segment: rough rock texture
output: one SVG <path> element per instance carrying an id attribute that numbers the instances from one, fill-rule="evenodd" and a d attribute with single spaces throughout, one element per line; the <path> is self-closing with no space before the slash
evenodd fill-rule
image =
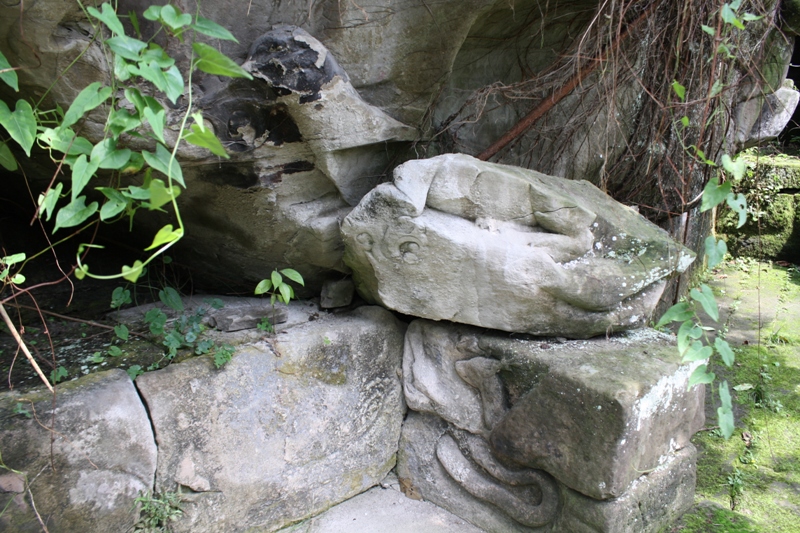
<path id="1" fill-rule="evenodd" d="M 661 468 L 693 471 L 693 452 L 671 464 L 675 452 L 689 446 L 689 439 L 704 423 L 702 388 L 686 389 L 694 365 L 683 365 L 669 337 L 649 330 L 601 340 L 579 341 L 523 340 L 465 327 L 417 320 L 408 327 L 404 357 L 404 388 L 409 409 L 423 414 L 408 416 L 400 448 L 398 474 L 407 489 L 490 531 L 528 531 L 551 526 L 566 516 L 567 489 L 585 495 L 588 501 L 617 501 L 588 514 L 606 516 L 585 519 L 604 531 L 625 515 L 625 524 L 636 518 L 638 502 L 648 500 L 641 513 L 660 515 L 660 523 L 686 507 L 687 497 L 679 488 L 670 489 L 675 501 L 655 497 L 661 486 L 636 489 L 643 472 Z"/>
<path id="2" fill-rule="evenodd" d="M 637 478 L 622 496 L 605 500 L 596 500 L 560 485 L 558 491 L 561 507 L 551 523 L 537 528 L 526 527 L 512 520 L 493 505 L 474 497 L 450 476 L 436 456 L 436 444 L 448 430 L 447 423 L 440 418 L 411 411 L 403 427 L 398 458 L 398 473 L 407 496 L 432 502 L 488 532 L 519 533 L 545 532 L 596 533 L 658 533 L 667 525 L 672 524 L 694 503 L 695 480 L 695 448 L 690 444 L 666 457 L 663 463 L 650 472 Z"/>
<path id="3" fill-rule="evenodd" d="M 648 319 L 663 289 L 662 280 L 674 272 L 682 272 L 691 262 L 695 254 L 671 240 L 665 232 L 587 183 L 565 180 L 514 167 L 486 163 L 462 154 L 449 154 L 425 160 L 410 161 L 397 168 L 393 184 L 382 184 L 367 195 L 341 225 L 346 247 L 345 261 L 353 271 L 358 290 L 365 298 L 404 313 L 437 320 L 448 320 L 508 331 L 586 338 L 611 331 L 641 327 Z"/>
<path id="4" fill-rule="evenodd" d="M 99 531 L 126 531 L 135 521 L 134 501 L 139 493 L 152 490 L 156 465 L 156 446 L 147 413 L 128 375 L 119 369 L 87 376 L 58 386 L 57 406 L 53 420 L 52 397 L 48 392 L 24 394 L 4 393 L 0 399 L 0 419 L 4 421 L 0 437 L 0 449 L 5 467 L 22 472 L 23 476 L 4 470 L 0 476 L 0 509 L 5 509 L 0 520 L 0 531 L 38 532 L 43 530 L 33 511 L 34 505 L 50 532 Z M 29 415 L 14 413 L 17 405 Z M 54 434 L 47 429 L 54 420 Z"/>
<path id="5" fill-rule="evenodd" d="M 183 517 L 175 526 L 178 531 L 236 531 L 250 528 L 271 531 L 316 514 L 378 483 L 393 466 L 404 408 L 399 372 L 404 327 L 385 310 L 375 307 L 362 307 L 352 312 L 299 325 L 269 343 L 242 348 L 221 371 L 215 370 L 208 359 L 195 359 L 140 376 L 136 381 L 150 411 L 159 447 L 156 489 L 190 492 Z"/>
<path id="6" fill-rule="evenodd" d="M 745 147 L 752 147 L 776 139 L 791 119 L 800 99 L 800 94 L 789 80 L 789 84 L 764 97 L 754 98 L 743 103 L 737 108 L 736 123 L 739 128 L 736 140 L 739 145 Z M 749 131 L 742 129 L 749 124 L 753 124 Z"/>

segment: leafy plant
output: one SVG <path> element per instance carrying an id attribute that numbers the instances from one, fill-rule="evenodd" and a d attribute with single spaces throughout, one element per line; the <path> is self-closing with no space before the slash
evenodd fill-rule
<path id="1" fill-rule="evenodd" d="M 79 279 L 89 276 L 101 279 L 123 278 L 131 282 L 137 282 L 149 263 L 181 239 L 185 230 L 176 198 L 186 186 L 176 153 L 183 142 L 207 149 L 218 157 L 229 158 L 212 130 L 206 127 L 202 114 L 193 107 L 192 75 L 195 70 L 218 76 L 253 78 L 248 73 L 216 49 L 193 38 L 187 70 L 183 72 L 164 48 L 152 40 L 142 41 L 135 16 L 131 19 L 138 37 L 128 36 L 112 4 L 104 3 L 98 7 L 81 5 L 99 40 L 113 68 L 113 77 L 108 84 L 93 81 L 81 90 L 67 110 L 41 108 L 42 103 L 19 99 L 11 105 L 0 101 L 0 124 L 8 136 L 0 140 L 0 165 L 14 172 L 20 165 L 11 148 L 12 142 L 29 158 L 34 144 L 49 154 L 58 167 L 49 185 L 39 196 L 35 216 L 44 221 L 53 221 L 53 235 L 75 227 L 74 236 L 94 224 L 127 219 L 131 226 L 136 212 L 163 211 L 171 205 L 175 220 L 157 231 L 146 248 L 147 258 L 122 266 L 119 273 L 99 276 L 91 271 L 85 257 L 98 244 L 84 243 L 79 246 L 72 272 Z M 160 26 L 160 32 L 183 43 L 189 34 L 236 41 L 228 30 L 201 16 L 182 13 L 176 6 L 150 6 L 144 13 L 144 17 Z M 25 276 L 20 272 L 26 261 L 26 254 L 14 253 L 0 258 L 0 291 L 10 290 L 13 297 L 24 291 Z M 104 118 L 103 138 L 94 143 L 81 135 L 80 123 L 88 113 Z M 0 79 L 15 91 L 20 89 L 15 69 L 0 52 Z M 176 128 L 167 127 L 167 110 L 161 101 L 175 105 L 182 99 Z M 130 303 L 130 292 L 119 288 L 112 297 L 112 308 Z M 92 187 L 103 199 L 98 201 L 89 191 L 99 173 L 110 176 L 103 186 Z M 148 141 L 148 150 L 135 150 L 125 144 L 131 137 Z M 122 185 L 124 175 L 141 175 L 141 183 Z M 58 179 L 60 173 L 69 177 L 63 181 Z"/>
<path id="2" fill-rule="evenodd" d="M 709 360 L 716 355 L 729 369 L 734 364 L 735 354 L 724 338 L 725 326 L 711 327 L 701 321 L 700 309 L 715 323 L 719 323 L 719 311 L 715 296 L 707 285 L 702 284 L 690 291 L 689 298 L 671 307 L 659 320 L 657 328 L 673 322 L 681 322 L 677 335 L 678 350 L 684 362 L 701 362 L 690 376 L 689 387 L 701 384 L 712 384 L 716 378 L 715 374 L 709 371 Z M 718 177 L 710 178 L 702 193 L 700 211 L 705 212 L 725 203 L 738 214 L 738 227 L 744 226 L 747 218 L 747 203 L 744 195 L 732 193 L 732 180 L 740 180 L 744 175 L 747 167 L 743 159 L 735 160 L 723 153 L 720 160 L 722 166 Z M 735 0 L 722 6 L 719 13 L 721 23 L 715 28 L 704 25 L 702 29 L 718 42 L 714 59 L 719 55 L 727 59 L 735 59 L 735 48 L 728 37 L 732 31 L 745 29 L 744 23 L 762 18 L 750 13 L 738 14 L 742 1 Z M 734 421 L 731 395 L 727 381 L 723 381 L 718 388 L 719 406 L 717 410 L 718 423 L 723 436 L 728 440 L 734 431 Z M 711 235 L 706 239 L 704 244 L 707 266 L 710 270 L 721 263 L 727 251 L 727 244 Z M 717 163 L 706 158 L 705 153 L 696 145 L 684 146 L 685 150 L 695 156 L 702 164 L 717 168 Z M 686 95 L 685 86 L 674 80 L 671 87 L 679 100 L 685 103 Z M 713 98 L 725 87 L 719 78 L 709 91 L 708 98 Z M 690 127 L 691 121 L 686 115 L 679 119 L 677 128 L 680 132 Z M 712 341 L 709 331 L 716 333 Z"/>
<path id="3" fill-rule="evenodd" d="M 293 287 L 283 280 L 284 276 L 304 287 L 304 281 L 302 277 L 296 270 L 290 268 L 286 268 L 279 271 L 275 269 L 269 278 L 261 280 L 257 285 L 255 289 L 255 295 L 270 294 L 270 302 L 273 307 L 276 300 L 287 305 L 291 299 L 295 298 Z"/>
<path id="4" fill-rule="evenodd" d="M 744 485 L 745 485 L 742 473 L 738 468 L 734 467 L 732 472 L 727 478 L 728 491 L 731 510 L 735 510 L 740 498 L 744 491 Z"/>
<path id="5" fill-rule="evenodd" d="M 257 329 L 266 333 L 274 333 L 274 328 L 270 321 L 267 317 L 263 317 L 257 325 Z"/>
<path id="6" fill-rule="evenodd" d="M 183 514 L 180 494 L 173 492 L 165 492 L 160 494 L 147 492 L 148 493 L 140 493 L 140 496 L 135 499 L 135 505 L 139 505 L 139 515 L 138 519 L 134 525 L 134 531 L 151 533 L 164 532 L 169 531 L 170 523 L 180 518 Z"/>

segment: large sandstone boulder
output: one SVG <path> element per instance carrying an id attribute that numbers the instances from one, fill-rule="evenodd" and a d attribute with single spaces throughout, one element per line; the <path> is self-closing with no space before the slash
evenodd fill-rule
<path id="1" fill-rule="evenodd" d="M 396 169 L 394 183 L 380 184 L 347 216 L 342 226 L 346 249 L 345 261 L 352 270 L 359 291 L 365 298 L 406 314 L 438 320 L 447 320 L 508 331 L 585 338 L 615 330 L 638 328 L 646 323 L 664 288 L 663 280 L 675 272 L 682 272 L 692 261 L 695 254 L 671 240 L 667 234 L 629 208 L 618 203 L 587 182 L 565 180 L 514 167 L 481 162 L 467 155 L 451 154 L 406 163 Z"/>
<path id="2" fill-rule="evenodd" d="M 411 413 L 404 426 L 397 471 L 405 488 L 490 531 L 657 531 L 692 504 L 694 477 L 694 450 L 688 440 L 704 423 L 702 386 L 687 390 L 688 379 L 696 364 L 684 364 L 668 336 L 650 330 L 590 341 L 524 340 L 468 327 L 418 320 L 409 325 L 404 356 L 404 390 Z"/>
<path id="3" fill-rule="evenodd" d="M 376 307 L 363 307 L 349 313 L 328 316 L 290 328 L 271 341 L 241 347 L 231 361 L 218 372 L 207 358 L 194 359 L 137 377 L 137 384 L 150 412 L 159 449 L 156 490 L 184 492 L 183 517 L 174 526 L 177 531 L 205 532 L 257 529 L 269 532 L 314 515 L 375 485 L 393 468 L 405 405 L 399 378 L 404 328 L 389 312 Z"/>
<path id="4" fill-rule="evenodd" d="M 19 394 L 8 392 L 0 396 L 0 420 L 4 421 L 0 435 L 0 449 L 4 466 L 11 470 L 0 470 L 0 530 L 12 532 L 39 532 L 43 530 L 36 513 L 50 532 L 92 531 L 96 532 L 127 531 L 136 519 L 135 498 L 153 489 L 157 450 L 147 413 L 128 375 L 121 370 L 109 370 L 58 386 L 55 411 L 52 397 L 48 392 Z"/>

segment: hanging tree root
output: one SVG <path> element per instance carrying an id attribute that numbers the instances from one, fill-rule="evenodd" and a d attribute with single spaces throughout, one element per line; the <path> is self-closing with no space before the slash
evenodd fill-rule
<path id="1" fill-rule="evenodd" d="M 512 128 L 498 140 L 477 156 L 478 159 L 486 161 L 495 155 L 506 146 L 525 132 L 540 118 L 568 95 L 605 61 L 612 54 L 616 51 L 632 30 L 654 13 L 660 2 L 655 2 L 620 33 L 606 50 L 592 60 L 585 68 L 579 69 L 576 74 L 556 91 L 541 102 Z"/>

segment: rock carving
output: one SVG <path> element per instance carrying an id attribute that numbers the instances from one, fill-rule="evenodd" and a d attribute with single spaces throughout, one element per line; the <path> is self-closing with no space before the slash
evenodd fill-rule
<path id="1" fill-rule="evenodd" d="M 299 134 L 314 153 L 316 166 L 333 181 L 346 201 L 354 205 L 377 184 L 386 169 L 386 150 L 374 145 L 392 141 L 411 141 L 419 137 L 416 130 L 392 118 L 379 109 L 366 103 L 351 84 L 347 75 L 324 45 L 305 31 L 293 26 L 279 25 L 257 39 L 251 47 L 246 62 L 241 66 L 268 85 L 276 96 L 276 101 L 296 125 Z"/>
<path id="2" fill-rule="evenodd" d="M 464 154 L 448 154 L 429 159 L 409 161 L 395 170 L 393 183 L 380 184 L 363 199 L 342 223 L 346 264 L 352 268 L 358 291 L 368 300 L 411 315 L 438 320 L 448 320 L 508 331 L 585 338 L 615 330 L 633 329 L 645 325 L 664 288 L 664 278 L 675 272 L 683 272 L 695 255 L 631 209 L 616 202 L 588 182 L 565 180 L 510 166 L 485 163 Z"/>
<path id="3" fill-rule="evenodd" d="M 492 450 L 487 439 L 493 428 L 502 421 L 508 410 L 502 381 L 498 375 L 503 366 L 500 360 L 486 356 L 478 345 L 478 338 L 472 334 L 453 337 L 440 328 L 427 326 L 423 321 L 416 321 L 410 326 L 406 336 L 404 359 L 404 387 L 409 408 L 439 414 L 448 424 L 447 432 L 438 439 L 435 448 L 437 460 L 452 479 L 474 497 L 489 503 L 503 511 L 507 516 L 526 527 L 539 527 L 550 523 L 555 517 L 559 502 L 558 486 L 551 476 L 541 470 L 504 465 Z"/>

